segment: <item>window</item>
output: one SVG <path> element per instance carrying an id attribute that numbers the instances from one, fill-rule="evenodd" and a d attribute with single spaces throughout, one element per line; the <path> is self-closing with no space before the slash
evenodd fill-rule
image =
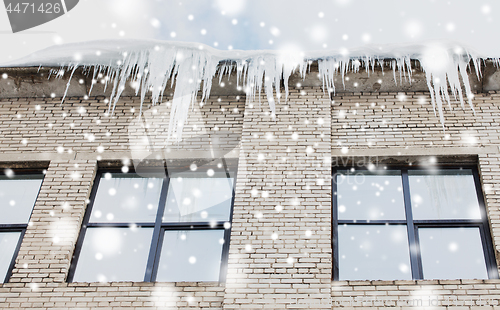
<path id="1" fill-rule="evenodd" d="M 333 178 L 333 218 L 334 280 L 385 280 L 408 279 L 477 279 L 499 278 L 492 249 L 491 238 L 477 171 L 475 167 L 460 167 L 462 168 L 418 169 L 363 169 L 337 170 Z"/>
<path id="2" fill-rule="evenodd" d="M 0 278 L 3 282 L 7 282 L 13 269 L 16 257 L 21 244 L 22 239 L 26 229 L 43 180 L 43 174 L 36 172 L 31 173 L 27 172 L 21 172 L 15 173 L 8 168 L 3 175 L 0 175 Z"/>
<path id="3" fill-rule="evenodd" d="M 230 233 L 230 226 L 234 193 L 235 173 L 229 170 L 225 163 L 216 167 L 203 169 L 170 171 L 167 177 L 153 175 L 144 177 L 137 174 L 108 171 L 98 173 L 89 205 L 86 213 L 69 275 L 68 281 L 88 282 L 125 281 L 166 281 L 170 282 L 191 281 L 224 281 Z"/>

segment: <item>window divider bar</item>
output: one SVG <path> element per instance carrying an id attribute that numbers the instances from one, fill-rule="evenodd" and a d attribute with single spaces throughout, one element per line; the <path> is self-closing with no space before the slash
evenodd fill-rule
<path id="1" fill-rule="evenodd" d="M 155 282 L 156 280 L 157 275 L 159 266 L 159 262 L 161 254 L 163 242 L 165 234 L 165 230 L 164 228 L 160 228 L 158 237 L 157 242 L 156 251 L 154 254 L 154 262 L 151 268 L 151 276 L 149 282 Z"/>
<path id="2" fill-rule="evenodd" d="M 472 226 L 476 227 L 483 224 L 482 220 L 469 220 L 465 219 L 463 220 L 413 220 L 413 222 L 415 226 L 427 227 L 468 227 Z"/>
<path id="3" fill-rule="evenodd" d="M 151 223 L 132 223 L 134 222 L 126 223 L 121 222 L 119 223 L 89 223 L 87 224 L 87 228 L 101 227 L 105 228 L 106 227 L 124 228 L 128 228 L 132 225 L 136 225 L 138 228 L 145 227 L 154 227 L 156 223 L 149 222 Z"/>
<path id="4" fill-rule="evenodd" d="M 339 281 L 339 264 L 338 229 L 339 222 L 338 219 L 338 200 L 337 189 L 338 191 L 337 184 L 337 172 L 335 171 L 333 175 L 332 190 L 333 203 L 332 206 L 332 219 L 331 223 L 332 223 L 331 231 L 332 233 L 331 240 L 333 264 L 333 268 L 332 272 L 334 281 Z"/>
<path id="5" fill-rule="evenodd" d="M 494 254 L 492 245 L 487 241 L 491 240 L 491 237 L 488 226 L 480 225 L 479 228 L 480 235 L 483 251 L 485 257 L 485 261 L 488 277 L 490 279 L 498 279 L 499 277 L 497 266 L 494 258 Z"/>
<path id="6" fill-rule="evenodd" d="M 148 258 L 144 280 L 146 282 L 152 282 L 156 276 L 154 272 L 155 267 L 158 263 L 159 257 L 159 248 L 161 249 L 160 239 L 161 235 L 162 227 L 162 219 L 164 212 L 169 184 L 170 179 L 168 175 L 163 181 L 163 182 L 156 218 L 152 237 L 150 250 Z"/>
<path id="7" fill-rule="evenodd" d="M 346 224 L 349 225 L 406 225 L 408 221 L 404 220 L 337 220 L 337 224 L 340 225 Z"/>
<path id="8" fill-rule="evenodd" d="M 235 176 L 233 178 L 232 191 L 231 208 L 230 206 L 229 222 L 231 225 L 229 229 L 224 229 L 224 243 L 222 248 L 221 261 L 219 280 L 220 283 L 225 283 L 227 277 L 230 242 L 230 240 L 233 220 L 233 214 L 235 197 L 236 177 L 237 172 L 235 172 Z M 226 175 L 229 181 L 231 177 L 227 163 L 225 159 L 226 158 L 222 158 L 223 165 L 226 172 Z M 224 225 L 222 222 L 222 228 Z"/>
<path id="9" fill-rule="evenodd" d="M 27 228 L 27 224 L 0 224 L 0 232 L 1 232 L 20 231 Z"/>
<path id="10" fill-rule="evenodd" d="M 417 259 L 418 271 L 420 278 L 418 279 L 424 279 L 423 270 L 422 260 L 420 248 L 419 232 L 418 234 L 419 227 L 418 225 L 414 225 L 413 230 L 415 237 L 415 251 L 417 251 Z"/>
<path id="11" fill-rule="evenodd" d="M 161 224 L 162 228 L 166 229 L 167 230 L 171 229 L 182 230 L 186 230 L 207 229 L 211 229 L 209 228 L 218 229 L 223 228 L 225 222 L 228 222 L 226 221 L 219 221 L 212 223 L 212 224 L 208 222 L 192 222 L 170 223 L 163 223 Z"/>
<path id="12" fill-rule="evenodd" d="M 223 228 L 226 221 L 218 221 L 212 224 L 205 222 L 191 222 L 169 223 L 161 223 L 162 228 L 167 229 L 180 229 L 184 230 L 199 229 L 210 229 L 208 228 L 218 229 Z M 126 223 L 121 222 L 119 223 L 88 223 L 87 226 L 88 228 L 99 227 L 106 227 L 127 228 L 131 225 L 135 225 L 140 228 L 141 227 L 156 227 L 156 218 L 155 222 L 143 223 L 132 223 L 134 222 Z M 8 227 L 19 231 L 22 229 L 26 228 L 26 225 L 17 225 L 14 227 Z M 0 231 L 4 230 L 0 226 Z"/>
<path id="13" fill-rule="evenodd" d="M 412 276 L 413 279 L 423 279 L 423 276 L 421 268 L 421 260 L 418 242 L 416 229 L 414 225 L 411 207 L 411 201 L 409 185 L 408 170 L 404 169 L 405 170 L 401 170 L 404 202 L 405 208 L 407 226 L 408 240 L 409 242 L 410 260 Z"/>
<path id="14" fill-rule="evenodd" d="M 9 267 L 5 277 L 3 280 L 3 283 L 7 283 L 7 282 L 10 278 L 12 274 L 12 272 L 15 266 L 15 262 L 21 246 L 26 230 L 27 229 L 23 229 L 20 234 L 18 242 L 15 249 L 14 254 L 9 265 Z"/>
<path id="15" fill-rule="evenodd" d="M 477 196 L 481 211 L 482 225 L 479 226 L 481 240 L 484 254 L 488 277 L 491 279 L 498 279 L 499 277 L 498 267 L 496 262 L 494 250 L 490 228 L 490 224 L 483 192 L 481 186 L 481 182 L 477 166 L 472 169 L 473 177 L 476 189 Z"/>

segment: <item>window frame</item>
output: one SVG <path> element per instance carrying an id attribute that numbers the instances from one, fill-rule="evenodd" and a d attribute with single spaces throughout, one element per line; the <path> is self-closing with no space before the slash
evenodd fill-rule
<path id="1" fill-rule="evenodd" d="M 408 173 L 411 170 L 425 170 L 425 168 L 406 165 L 384 165 L 384 170 L 397 170 L 401 171 L 401 176 L 403 196 L 405 212 L 405 220 L 338 220 L 337 180 L 338 170 L 349 170 L 353 168 L 357 171 L 368 171 L 369 169 L 364 166 L 359 167 L 349 166 L 342 167 L 338 166 L 332 168 L 332 258 L 333 262 L 332 271 L 332 279 L 339 282 L 339 262 L 338 225 L 406 225 L 407 231 L 410 261 L 412 280 L 426 280 L 423 276 L 422 259 L 420 251 L 420 245 L 418 231 L 419 228 L 451 228 L 474 227 L 479 229 L 485 264 L 487 271 L 488 279 L 498 279 L 499 275 L 494 252 L 489 220 L 483 194 L 477 165 L 466 164 L 462 165 L 441 165 L 437 167 L 440 170 L 471 169 L 481 215 L 481 219 L 448 219 L 426 220 L 413 220 Z"/>
<path id="2" fill-rule="evenodd" d="M 162 184 L 156 217 L 154 222 L 148 223 L 132 223 L 128 222 L 124 223 L 89 223 L 100 180 L 105 173 L 123 173 L 120 168 L 107 168 L 99 169 L 96 175 L 88 204 L 86 209 L 81 228 L 73 255 L 72 260 L 67 278 L 67 282 L 72 283 L 74 277 L 87 229 L 98 227 L 128 228 L 132 224 L 136 224 L 138 228 L 153 228 L 153 231 L 148 256 L 145 274 L 142 282 L 156 282 L 156 278 L 158 270 L 163 242 L 164 232 L 168 230 L 184 230 L 188 231 L 203 230 L 224 230 L 224 243 L 222 244 L 221 263 L 218 282 L 223 283 L 226 279 L 229 250 L 229 244 L 232 224 L 228 229 L 224 227 L 226 222 L 232 223 L 233 211 L 237 173 L 237 167 L 235 163 L 228 163 L 226 159 L 222 159 L 223 166 L 222 168 L 228 179 L 233 178 L 231 203 L 228 221 L 217 221 L 214 225 L 209 222 L 163 222 L 162 219 L 166 205 L 170 179 L 169 171 L 172 173 L 190 171 L 190 167 L 165 168 L 165 174 Z M 221 169 L 215 166 L 205 165 L 201 171 L 211 169 Z M 135 169 L 129 169 L 128 173 L 135 173 Z M 203 281 L 206 282 L 216 282 L 214 281 Z"/>
<path id="3" fill-rule="evenodd" d="M 18 241 L 10 263 L 5 277 L 0 283 L 7 283 L 12 275 L 13 270 L 15 267 L 15 263 L 26 231 L 30 223 L 34 208 L 39 196 L 40 192 L 45 176 L 44 169 L 20 169 L 8 168 L 12 170 L 16 176 L 29 175 L 42 175 L 41 181 L 42 181 L 34 202 L 29 218 L 26 224 L 0 224 L 0 233 L 20 232 L 19 240 Z M 5 172 L 2 170 L 0 174 L 1 176 L 5 176 Z"/>

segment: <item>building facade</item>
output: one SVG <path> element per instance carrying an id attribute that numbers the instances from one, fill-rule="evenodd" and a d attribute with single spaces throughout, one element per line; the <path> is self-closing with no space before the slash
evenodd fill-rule
<path id="1" fill-rule="evenodd" d="M 8 220 L 0 221 L 0 235 L 17 232 L 12 261 L 4 259 L 6 282 L 0 285 L 0 309 L 310 309 L 399 307 L 468 308 L 499 308 L 500 284 L 498 273 L 500 242 L 500 94 L 496 83 L 497 73 L 492 68 L 482 82 L 473 81 L 475 111 L 455 105 L 445 109 L 445 128 L 433 111 L 423 75 L 415 72 L 412 83 L 396 83 L 381 72 L 349 74 L 345 89 L 332 94 L 324 91 L 312 72 L 304 79 L 293 77 L 287 102 L 276 103 L 276 118 L 272 116 L 266 103 L 249 102 L 230 79 L 225 88 L 214 86 L 211 96 L 203 106 L 194 106 L 185 127 L 182 143 L 168 143 L 169 91 L 161 106 L 147 108 L 142 119 L 138 119 L 141 99 L 125 92 L 113 111 L 109 111 L 108 94 L 101 88 L 93 91 L 100 96 L 86 97 L 89 77 L 75 75 L 64 104 L 61 99 L 67 80 L 47 79 L 45 70 L 23 68 L 4 70 L 8 74 L 1 80 L 0 119 L 0 165 L 5 175 L 2 180 L 5 185 L 16 179 L 37 181 L 39 185 L 29 217 L 24 216 L 17 222 L 8 218 L 10 202 L 4 201 L 2 211 Z M 400 227 L 407 238 L 420 233 L 420 246 L 424 245 L 422 229 L 449 229 L 452 235 L 459 235 L 467 249 L 456 257 L 479 250 L 483 255 L 478 268 L 464 263 L 458 271 L 484 270 L 466 279 L 448 272 L 444 277 L 426 275 L 427 255 L 431 261 L 438 249 L 415 250 L 411 241 L 402 247 L 377 243 L 373 245 L 390 253 L 406 253 L 407 266 L 400 266 L 399 261 L 388 261 L 403 273 L 392 278 L 362 280 L 345 271 L 350 264 L 341 261 L 343 254 L 354 255 L 350 262 L 360 262 L 346 241 L 339 228 L 371 223 L 372 227 Z M 141 218 L 148 212 L 126 215 L 118 221 L 112 217 L 113 199 L 102 202 L 103 221 L 98 220 L 99 187 L 118 199 L 133 189 L 125 186 L 112 193 L 105 186 L 106 174 L 138 174 L 144 178 L 159 177 L 164 189 L 153 194 L 156 204 L 167 207 L 171 197 L 165 187 L 179 195 L 174 184 L 176 173 L 184 173 L 187 180 L 195 173 L 231 180 L 235 183 L 213 187 L 215 191 L 225 186 L 231 197 L 213 203 L 227 206 L 212 223 L 202 214 L 203 208 L 192 211 L 201 215 L 184 223 L 165 220 L 168 214 L 154 208 L 150 218 Z M 132 259 L 126 269 L 133 281 L 114 280 L 110 277 L 93 278 L 92 270 L 107 258 L 87 251 L 85 241 L 90 239 L 90 229 L 100 240 L 99 229 L 123 229 L 148 232 L 144 238 L 163 245 L 162 256 L 170 239 L 185 238 L 182 234 L 219 232 L 211 240 L 219 240 L 215 254 L 205 250 L 177 267 L 176 281 L 162 280 L 162 258 L 157 247 L 128 252 L 117 261 Z M 463 192 L 477 194 L 478 216 L 458 214 L 455 222 L 442 215 L 442 225 L 419 222 L 415 211 L 409 225 L 408 208 L 413 201 L 406 186 L 412 187 L 412 170 L 418 166 L 426 173 L 447 168 L 464 171 L 473 188 L 464 187 Z M 339 177 L 359 170 L 361 176 L 371 176 L 371 168 L 398 171 L 402 187 L 403 222 L 382 216 L 351 218 L 341 216 Z M 222 257 L 218 269 L 207 263 L 213 255 Z M 206 281 L 191 281 L 181 277 L 191 275 L 207 277 Z M 477 231 L 480 235 L 461 235 L 460 228 Z M 144 278 L 134 273 L 135 266 L 144 266 Z M 348 192 L 353 188 L 344 187 L 342 195 L 369 195 Z M 210 241 L 202 238 L 197 244 L 200 248 Z M 187 201 L 185 197 L 177 197 L 178 206 Z M 212 183 L 199 181 L 198 186 L 205 188 Z M 383 263 L 378 263 L 370 269 L 385 268 Z M 28 182 L 22 182 L 20 186 L 28 191 Z M 116 264 L 107 262 L 106 268 L 113 269 Z M 116 244 L 103 242 L 105 247 L 112 248 Z M 172 247 L 174 254 L 184 249 Z"/>

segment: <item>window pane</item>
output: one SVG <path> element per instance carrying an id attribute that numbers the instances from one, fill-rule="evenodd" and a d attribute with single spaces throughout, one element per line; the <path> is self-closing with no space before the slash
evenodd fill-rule
<path id="1" fill-rule="evenodd" d="M 224 230 L 206 230 L 202 231 L 165 231 L 157 276 L 156 281 L 169 281 L 173 282 L 190 281 L 218 281 L 220 270 Z"/>
<path id="2" fill-rule="evenodd" d="M 144 279 L 151 242 L 153 229 L 151 228 L 88 228 L 86 232 L 85 239 L 83 243 L 73 281 L 78 282 L 86 282 L 127 281 L 143 281 Z"/>
<path id="3" fill-rule="evenodd" d="M 106 173 L 100 180 L 93 207 L 90 222 L 138 223 L 143 222 L 155 222 L 163 178 L 141 178 L 134 174 L 110 174 Z"/>
<path id="4" fill-rule="evenodd" d="M 469 228 L 423 228 L 419 229 L 419 237 L 422 260 L 423 274 L 425 279 L 487 279 L 488 277 L 480 235 L 479 228 L 475 227 Z"/>
<path id="5" fill-rule="evenodd" d="M 42 175 L 27 175 L 23 176 L 16 176 L 11 179 L 4 176 L 0 177 L 0 224 L 27 224 L 31 215 L 35 202 L 39 192 L 43 177 Z"/>
<path id="6" fill-rule="evenodd" d="M 481 215 L 474 181 L 471 169 L 465 169 L 463 170 L 442 170 L 431 173 L 427 171 L 411 170 L 408 172 L 409 176 L 409 183 L 413 214 L 413 219 L 480 219 Z"/>
<path id="7" fill-rule="evenodd" d="M 233 189 L 233 178 L 227 178 L 224 174 L 220 176 L 206 177 L 206 174 L 195 174 L 199 177 L 192 177 L 193 174 L 185 173 L 173 175 L 170 180 L 163 220 L 165 222 L 199 222 L 222 221 L 228 221 L 230 216 L 231 204 Z"/>
<path id="8" fill-rule="evenodd" d="M 402 180 L 400 171 L 384 171 L 384 174 L 373 174 L 367 171 L 359 171 L 355 172 L 339 171 L 337 177 L 338 209 L 338 218 L 348 220 L 405 220 L 405 214 L 404 201 L 402 189 Z"/>
<path id="9" fill-rule="evenodd" d="M 339 241 L 339 276 L 340 280 L 383 280 L 412 279 L 410 264 L 409 250 L 406 226 L 400 225 L 341 225 L 338 227 Z"/>
<path id="10" fill-rule="evenodd" d="M 2 283 L 6 276 L 12 260 L 14 254 L 21 234 L 20 232 L 6 232 L 4 233 L 0 233 L 0 283 Z"/>

